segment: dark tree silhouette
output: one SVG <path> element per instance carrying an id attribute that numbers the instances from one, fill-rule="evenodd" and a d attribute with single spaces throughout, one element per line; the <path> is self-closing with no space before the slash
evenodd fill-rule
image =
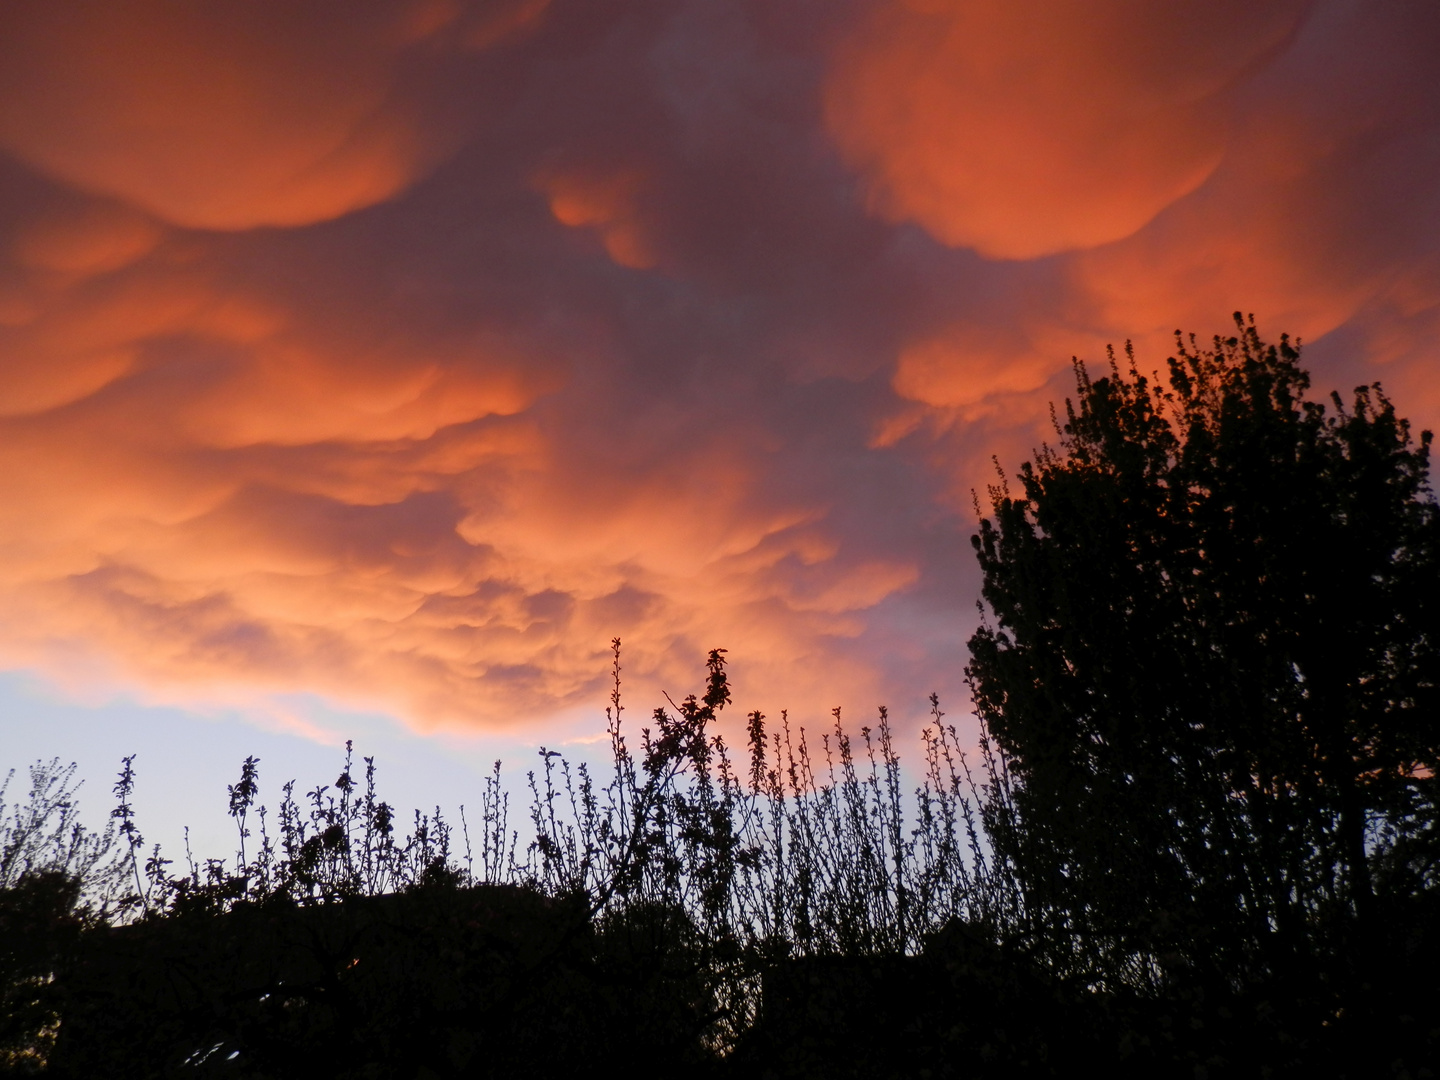
<path id="1" fill-rule="evenodd" d="M 1102 379 L 1076 364 L 1078 401 L 1068 402 L 1057 448 L 1044 448 L 1020 470 L 1017 492 L 1003 476 L 991 492 L 993 513 L 974 538 L 993 620 L 972 636 L 969 675 L 978 711 L 1010 772 L 1009 794 L 987 807 L 992 840 L 1020 879 L 1026 929 L 1058 964 L 1114 985 L 1150 988 L 1206 977 L 1231 984 L 1303 970 L 1326 949 L 1361 957 L 1364 936 L 1435 884 L 1440 606 L 1436 507 L 1428 487 L 1429 431 L 1416 442 L 1378 385 L 1357 388 L 1348 407 L 1334 394 L 1329 408 L 1306 398 L 1309 381 L 1289 340 L 1270 346 L 1237 314 L 1237 335 L 1203 348 L 1178 336 L 1166 383 L 1115 363 Z"/>

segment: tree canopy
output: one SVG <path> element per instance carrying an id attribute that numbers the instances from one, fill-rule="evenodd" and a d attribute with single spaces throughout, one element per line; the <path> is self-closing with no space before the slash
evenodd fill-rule
<path id="1" fill-rule="evenodd" d="M 974 538 L 991 618 L 973 635 L 968 673 L 979 715 L 1010 772 L 1009 792 L 987 808 L 992 839 L 1020 879 L 1031 934 L 1107 979 L 1154 984 L 1185 970 L 1255 976 L 1304 963 L 1323 935 L 1351 935 L 1434 881 L 1440 592 L 1436 506 L 1428 485 L 1430 432 L 1415 439 L 1377 383 L 1324 404 L 1310 399 L 1297 344 L 1269 344 L 1237 313 L 1237 334 L 1204 348 L 1180 336 L 1165 379 L 1141 373 L 1130 350 L 1099 379 L 1076 361 L 1077 399 L 1067 402 L 1057 447 L 1044 447 L 1019 471 L 1017 491 L 1003 475 L 992 491 L 992 513 Z"/>

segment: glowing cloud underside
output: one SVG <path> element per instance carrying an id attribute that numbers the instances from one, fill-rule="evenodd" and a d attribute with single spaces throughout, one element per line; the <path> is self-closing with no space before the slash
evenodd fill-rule
<path id="1" fill-rule="evenodd" d="M 87 0 L 7 7 L 0 28 L 0 660 L 184 699 L 302 689 L 394 709 L 420 726 L 530 724 L 599 696 L 610 637 L 622 636 L 638 688 L 688 688 L 704 648 L 727 645 L 756 704 L 810 711 L 956 692 L 976 589 L 968 555 L 970 488 L 987 483 L 990 453 L 1012 462 L 1048 436 L 1047 402 L 1065 395 L 1069 358 L 1130 337 L 1157 367 L 1175 326 L 1216 333 L 1237 306 L 1310 342 L 1320 390 L 1381 378 L 1409 416 L 1435 421 L 1440 243 L 1440 16 L 1420 4 L 889 1 L 818 6 L 803 0 L 727 4 L 508 0 L 316 4 Z"/>

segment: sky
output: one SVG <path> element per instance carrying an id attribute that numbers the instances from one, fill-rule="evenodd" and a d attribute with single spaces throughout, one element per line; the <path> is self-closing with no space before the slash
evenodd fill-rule
<path id="1" fill-rule="evenodd" d="M 1440 421 L 1440 7 L 1412 0 L 211 0 L 23 0 L 0 7 L 0 670 L 0 767 L 61 754 L 103 783 L 120 752 L 140 752 L 171 819 L 191 776 L 219 785 L 246 751 L 323 772 L 346 736 L 383 750 L 402 789 L 457 801 L 490 759 L 553 745 L 583 748 L 603 729 L 612 638 L 621 637 L 630 718 L 697 687 L 708 648 L 728 649 L 738 705 L 821 723 L 835 705 L 862 719 L 883 702 L 913 735 L 935 690 L 963 722 L 965 642 L 977 619 L 973 495 L 1053 435 L 1049 409 L 1073 389 L 1072 356 L 1104 364 L 1104 346 L 1133 340 L 1142 367 L 1162 368 L 1177 328 L 1208 338 L 1252 311 L 1264 336 L 1299 336 L 1319 394 L 1378 380 L 1419 428 Z"/>

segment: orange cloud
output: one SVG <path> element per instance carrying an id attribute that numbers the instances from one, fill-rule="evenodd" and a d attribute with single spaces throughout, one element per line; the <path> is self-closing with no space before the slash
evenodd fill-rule
<path id="1" fill-rule="evenodd" d="M 577 171 L 545 170 L 536 177 L 535 184 L 547 197 L 552 215 L 559 223 L 574 228 L 594 229 L 611 259 L 618 265 L 634 269 L 648 269 L 658 262 L 639 219 L 639 206 L 644 184 L 644 173 L 635 169 L 621 169 L 595 174 Z"/>
<path id="2" fill-rule="evenodd" d="M 1069 355 L 1102 361 L 1104 344 L 1134 340 L 1143 365 L 1162 369 L 1177 327 L 1206 334 L 1227 331 L 1232 310 L 1255 312 L 1268 332 L 1287 331 L 1311 344 L 1320 390 L 1381 377 L 1403 392 L 1418 423 L 1434 423 L 1434 348 L 1425 330 L 1437 301 L 1432 200 L 1419 176 L 1432 176 L 1435 111 L 1411 96 L 1435 77 L 1427 50 L 1436 30 L 1397 11 L 1382 13 L 1336 7 L 1314 16 L 1225 100 L 1226 151 L 1201 185 L 1127 233 L 1050 259 L 1031 293 L 1019 286 L 959 321 L 925 329 L 899 347 L 893 385 L 900 395 L 932 407 L 950 423 L 1007 417 L 1020 431 L 1039 419 L 1032 439 L 1047 438 L 1044 404 L 1065 394 Z M 973 163 L 928 157 L 931 178 L 958 191 L 975 176 Z M 1061 163 L 1075 164 L 1060 147 L 1045 142 L 1045 125 L 1065 120 L 1070 106 L 1059 106 L 1025 135 Z M 884 444 L 921 429 L 915 414 L 901 411 L 877 437 Z M 916 116 L 940 117 L 945 95 L 937 88 L 930 100 L 915 99 Z M 1271 39 L 1266 33 L 1254 41 L 1235 39 L 1235 56 L 1257 56 Z M 1065 249 L 1068 225 L 1051 222 L 1047 250 Z M 913 216 L 947 243 L 964 240 L 917 211 Z M 969 10 L 931 5 L 923 17 L 969 18 Z M 900 125 L 887 136 L 899 162 L 909 145 Z M 1021 103 L 1034 101 L 1022 80 L 1007 91 Z M 1133 177 L 1122 171 L 1113 177 L 1116 192 L 1129 192 Z M 974 188 L 976 206 L 1007 205 Z M 1011 146 L 1007 161 L 1022 161 L 1030 151 Z M 1335 42 L 1351 43 L 1338 64 Z M 892 48 L 882 36 L 877 55 Z M 1092 60 L 1106 54 L 1091 46 Z"/>
<path id="3" fill-rule="evenodd" d="M 866 178 L 873 207 L 890 221 L 917 221 L 942 241 L 1000 258 L 1028 258 L 1102 244 L 1130 235 L 1209 178 L 1227 149 L 1226 91 L 1291 33 L 1306 5 L 1298 0 L 1250 3 L 1197 0 L 1159 6 L 1141 0 L 888 0 L 857 27 L 838 51 L 826 96 L 826 121 L 841 150 Z"/>
<path id="4" fill-rule="evenodd" d="M 330 264 L 325 284 L 297 294 L 286 281 L 242 274 L 234 241 L 176 236 L 106 201 L 67 201 L 49 217 L 26 215 L 10 248 L 10 268 L 34 313 L 0 333 L 7 362 L 0 377 L 0 652 L 8 661 L 141 680 L 161 695 L 245 694 L 258 687 L 318 690 L 344 700 L 383 703 L 422 724 L 518 723 L 586 699 L 603 675 L 609 637 L 627 638 L 627 665 L 642 685 L 688 686 L 696 656 L 723 642 L 748 666 L 752 691 L 799 696 L 838 692 L 874 698 L 878 672 L 857 664 L 837 679 L 805 658 L 864 629 L 856 614 L 915 584 L 918 570 L 902 557 L 848 557 L 816 501 L 767 503 L 754 462 L 717 434 L 702 436 L 680 411 L 653 410 L 644 430 L 673 444 L 662 456 L 598 475 L 584 464 L 595 452 L 540 415 L 565 388 L 572 361 L 487 317 L 446 327 L 366 299 L 366 285 Z"/>
<path id="5" fill-rule="evenodd" d="M 1074 330 L 1044 325 L 995 327 L 961 322 L 906 346 L 899 355 L 892 385 L 899 395 L 938 408 L 957 410 L 971 416 L 994 407 L 996 400 L 1010 395 L 1027 394 L 1045 387 L 1063 364 L 1065 351 L 1078 343 Z"/>
<path id="6" fill-rule="evenodd" d="M 1376 5 L 878 2 L 864 5 L 601 5 L 572 0 L 281 5 L 130 1 L 9 7 L 0 17 L 0 656 L 72 679 L 105 678 L 184 700 L 302 690 L 396 711 L 419 727 L 531 725 L 602 698 L 610 638 L 622 636 L 635 699 L 691 687 L 704 649 L 727 646 L 746 705 L 811 714 L 962 694 L 963 645 L 978 587 L 966 544 L 970 492 L 1050 435 L 1047 404 L 1067 392 L 1069 359 L 1136 337 L 1143 364 L 1159 366 L 1175 326 L 1219 331 L 1237 306 L 1310 339 L 1319 390 L 1383 377 L 1410 416 L 1436 418 L 1440 169 L 1439 18 Z"/>
<path id="7" fill-rule="evenodd" d="M 67 213 L 39 215 L 28 222 L 15 243 L 15 260 L 23 266 L 51 271 L 66 278 L 91 276 L 121 269 L 148 254 L 160 241 L 163 231 L 148 218 L 122 207 L 93 202 Z"/>
<path id="8" fill-rule="evenodd" d="M 424 81 L 413 70 L 444 67 L 449 40 L 458 34 L 470 48 L 493 44 L 535 20 L 545 7 L 532 2 L 480 4 L 473 15 L 460 3 L 327 2 L 300 4 L 254 0 L 218 0 L 198 5 L 176 0 L 81 0 L 63 5 L 12 4 L 0 13 L 0 146 L 33 166 L 84 190 L 116 196 L 174 224 L 209 229 L 245 229 L 260 225 L 291 226 L 326 220 L 390 198 L 416 180 L 454 148 L 454 133 L 423 109 Z"/>

